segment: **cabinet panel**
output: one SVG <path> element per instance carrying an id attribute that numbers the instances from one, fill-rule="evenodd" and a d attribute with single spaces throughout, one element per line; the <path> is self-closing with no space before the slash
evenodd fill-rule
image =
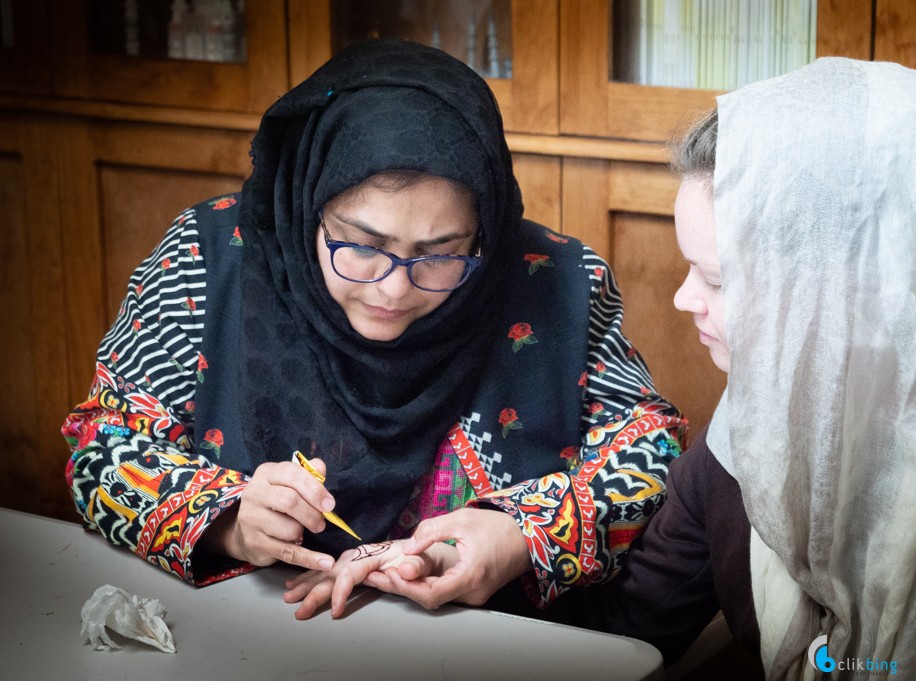
<path id="1" fill-rule="evenodd" d="M 613 37 L 610 30 L 613 0 L 560 0 L 560 103 L 560 131 L 567 134 L 592 135 L 647 141 L 664 141 L 689 118 L 712 107 L 719 90 L 653 86 L 609 81 L 609 64 Z M 816 56 L 836 55 L 867 59 L 871 58 L 872 2 L 905 3 L 911 0 L 851 0 L 847 2 L 819 0 L 817 4 L 816 31 Z M 718 38 L 705 49 L 715 48 L 717 59 L 709 59 L 716 72 L 724 69 L 729 73 L 736 69 L 738 60 L 729 55 Z M 732 28 L 739 22 L 732 5 L 725 3 L 726 20 Z M 734 38 L 734 30 L 720 29 L 722 36 Z M 888 51 L 896 58 L 901 48 L 896 46 Z M 772 29 L 781 19 L 775 16 L 770 20 Z M 645 39 L 635 31 L 632 41 Z M 899 34 L 912 40 L 912 31 Z M 745 72 L 754 70 L 745 63 Z M 897 39 L 886 40 L 890 45 Z M 776 53 L 782 56 L 786 49 Z"/>
<path id="2" fill-rule="evenodd" d="M 23 94 L 46 95 L 51 93 L 50 52 L 46 28 L 47 16 L 47 7 L 45 3 L 34 0 L 6 0 L 0 3 L 0 91 L 14 92 Z"/>
<path id="3" fill-rule="evenodd" d="M 916 3 L 911 0 L 877 0 L 875 35 L 875 46 L 874 59 L 880 61 L 894 61 L 910 68 L 916 68 Z"/>
<path id="4" fill-rule="evenodd" d="M 5 350 L 0 366 L 4 388 L 0 403 L 0 440 L 4 449 L 0 462 L 0 505 L 73 519 L 72 504 L 62 479 L 68 452 L 59 430 L 69 407 L 68 345 L 66 335 L 67 312 L 63 268 L 64 255 L 61 240 L 62 208 L 56 199 L 59 179 L 56 163 L 56 152 L 60 141 L 50 121 L 1 117 L 0 200 L 5 215 L 0 231 L 5 265 L 0 271 L 0 295 L 5 312 L 0 328 Z"/>
<path id="5" fill-rule="evenodd" d="M 0 344 L 4 349 L 0 363 L 0 411 L 0 446 L 4 452 L 0 466 L 0 505 L 33 512 L 41 512 L 40 496 L 36 486 L 41 477 L 41 444 L 38 440 L 40 404 L 35 375 L 35 356 L 30 287 L 29 248 L 24 199 L 25 184 L 23 162 L 19 155 L 0 153 L 0 204 L 3 208 L 4 219 L 0 225 L 0 250 L 4 255 L 4 265 L 0 270 L 0 304 L 4 312 L 0 320 Z"/>
<path id="6" fill-rule="evenodd" d="M 506 130 L 519 132 L 558 133 L 558 0 L 511 0 L 511 38 L 512 50 L 511 77 L 487 79 L 500 105 Z M 291 0 L 289 9 L 290 71 L 293 85 L 299 83 L 331 57 L 336 46 L 334 39 L 333 0 Z"/>
<path id="7" fill-rule="evenodd" d="M 236 63 L 145 57 L 95 51 L 90 35 L 88 0 L 69 2 L 52 0 L 52 11 L 50 20 L 51 36 L 55 49 L 53 59 L 55 94 L 60 96 L 109 101 L 138 103 L 202 109 L 261 112 L 286 91 L 288 82 L 286 53 L 285 4 L 282 0 L 261 0 L 255 10 L 246 14 L 247 61 Z"/>
<path id="8" fill-rule="evenodd" d="M 513 154 L 514 171 L 520 187 L 524 204 L 524 217 L 555 230 L 560 230 L 561 184 L 561 160 L 556 157 L 527 154 Z"/>
<path id="9" fill-rule="evenodd" d="M 162 238 L 174 219 L 182 210 L 207 198 L 236 191 L 240 188 L 242 179 L 235 176 L 106 165 L 102 165 L 99 170 L 102 242 L 103 255 L 102 262 L 106 293 L 106 326 L 111 324 L 126 293 L 128 281 L 135 268 L 147 257 Z"/>
<path id="10" fill-rule="evenodd" d="M 623 296 L 625 307 L 623 330 L 639 349 L 651 370 L 659 393 L 669 399 L 687 415 L 692 425 L 691 436 L 695 436 L 710 419 L 726 383 L 726 375 L 714 366 L 706 348 L 700 343 L 691 315 L 674 309 L 672 299 L 688 269 L 678 249 L 672 219 L 613 211 L 609 216 L 612 255 L 610 261 Z"/>

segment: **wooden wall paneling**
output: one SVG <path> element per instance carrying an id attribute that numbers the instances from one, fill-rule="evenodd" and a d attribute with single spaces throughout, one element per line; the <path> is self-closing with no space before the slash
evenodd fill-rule
<path id="1" fill-rule="evenodd" d="M 71 406 L 85 400 L 93 372 L 96 346 L 107 324 L 101 304 L 103 285 L 99 231 L 98 184 L 95 169 L 95 160 L 90 131 L 91 122 L 78 118 L 55 118 L 54 127 L 58 141 L 56 158 L 59 181 L 60 235 L 63 252 L 64 306 L 61 312 L 65 319 L 68 339 L 66 365 L 69 384 Z"/>
<path id="2" fill-rule="evenodd" d="M 679 181 L 669 170 L 666 164 L 611 161 L 609 171 L 609 194 L 612 198 L 613 210 L 667 216 L 673 216 L 674 203 L 679 185 Z"/>
<path id="3" fill-rule="evenodd" d="M 47 29 L 47 7 L 45 3 L 32 0 L 11 0 L 13 41 L 13 46 L 0 48 L 0 90 L 35 95 L 47 95 L 51 93 L 50 55 Z"/>
<path id="4" fill-rule="evenodd" d="M 561 222 L 561 160 L 557 157 L 528 154 L 513 154 L 514 173 L 521 189 L 524 206 L 524 217 L 559 231 Z"/>
<path id="5" fill-rule="evenodd" d="M 43 117 L 20 120 L 20 130 L 25 239 L 24 268 L 19 272 L 28 279 L 28 306 L 20 305 L 19 312 L 29 316 L 21 320 L 29 335 L 27 355 L 18 359 L 32 364 L 31 383 L 6 386 L 18 396 L 12 409 L 31 409 L 30 402 L 35 405 L 34 428 L 27 443 L 21 443 L 18 451 L 4 451 L 1 478 L 9 474 L 21 479 L 24 487 L 17 492 L 17 498 L 24 503 L 23 510 L 34 510 L 46 515 L 73 519 L 72 504 L 62 477 L 69 452 L 60 433 L 61 425 L 71 406 L 67 364 L 69 353 L 68 347 L 63 245 L 61 240 L 62 210 L 60 202 L 60 178 L 56 162 L 62 141 L 54 121 Z"/>
<path id="6" fill-rule="evenodd" d="M 162 238 L 174 219 L 184 209 L 210 197 L 238 191 L 242 179 L 236 176 L 120 166 L 102 164 L 99 169 L 99 178 L 101 201 L 101 224 L 104 254 L 101 261 L 105 280 L 105 327 L 111 325 L 126 294 L 129 277 L 140 263 L 149 255 Z M 93 356 L 101 336 L 98 335 L 93 348 Z"/>
<path id="7" fill-rule="evenodd" d="M 880 61 L 891 61 L 899 63 L 910 68 L 916 68 L 916 3 L 912 0 L 876 0 L 874 59 Z"/>
<path id="8" fill-rule="evenodd" d="M 329 0 L 288 0 L 289 59 L 290 87 L 302 82 L 316 69 L 332 56 L 331 14 Z"/>
<path id="9" fill-rule="evenodd" d="M 606 260 L 610 258 L 610 236 L 608 228 L 607 197 L 609 182 L 610 163 L 602 159 L 567 158 L 562 158 L 562 232 L 581 240 L 593 249 Z"/>
<path id="10" fill-rule="evenodd" d="M 818 0 L 817 9 L 816 56 L 840 56 L 864 60 L 871 60 L 873 51 L 873 5 L 876 0 Z M 903 0 L 903 2 L 912 2 L 912 0 Z"/>
<path id="11" fill-rule="evenodd" d="M 249 155 L 251 133 L 247 131 L 230 131 L 136 124 L 113 124 L 99 123 L 93 129 L 93 139 L 96 162 L 98 166 L 100 242 L 104 292 L 100 297 L 106 327 L 112 322 L 125 294 L 129 276 L 162 238 L 175 217 L 184 209 L 211 197 L 240 190 L 244 179 L 250 174 L 251 162 Z M 100 338 L 94 340 L 93 354 Z"/>
<path id="12" fill-rule="evenodd" d="M 0 361 L 0 443 L 4 455 L 0 459 L 0 505 L 40 513 L 42 509 L 37 483 L 41 476 L 41 450 L 39 441 L 41 405 L 35 379 L 35 355 L 31 292 L 32 281 L 25 199 L 25 164 L 18 148 L 18 122 L 14 118 L 0 117 L 0 132 L 4 139 L 0 140 L 0 209 L 4 217 L 0 225 L 0 247 L 4 260 L 0 273 L 0 346 L 4 349 Z"/>
<path id="13" fill-rule="evenodd" d="M 560 0 L 560 35 L 559 52 L 560 58 L 559 101 L 560 131 L 567 134 L 590 135 L 604 135 L 607 131 L 607 99 L 603 94 L 608 86 L 609 22 L 609 0 Z"/>
<path id="14" fill-rule="evenodd" d="M 88 0 L 51 0 L 50 31 L 52 45 L 53 92 L 59 96 L 212 110 L 262 112 L 286 91 L 288 82 L 285 4 L 283 0 L 259 0 L 256 9 L 249 6 L 246 15 L 248 55 L 246 63 L 234 63 L 130 57 L 124 55 L 95 53 L 90 50 L 87 4 Z"/>
<path id="15" fill-rule="evenodd" d="M 629 83 L 616 82 L 604 85 L 608 96 L 606 135 L 635 140 L 665 142 L 677 131 L 685 128 L 701 114 L 715 106 L 716 91 L 694 89 L 657 87 Z"/>
<path id="16" fill-rule="evenodd" d="M 488 81 L 499 102 L 506 130 L 554 134 L 559 133 L 558 83 L 559 33 L 558 0 L 526 0 L 526 2 L 512 2 L 512 78 Z"/>
<path id="17" fill-rule="evenodd" d="M 633 341 L 650 368 L 659 393 L 674 403 L 691 421 L 691 439 L 709 421 L 726 383 L 726 375 L 714 366 L 705 347 L 700 344 L 691 316 L 673 308 L 673 297 L 688 269 L 678 248 L 672 219 L 666 217 L 613 211 L 610 215 L 610 231 L 612 235 L 612 256 L 610 262 L 622 294 L 625 306 L 623 332 Z"/>

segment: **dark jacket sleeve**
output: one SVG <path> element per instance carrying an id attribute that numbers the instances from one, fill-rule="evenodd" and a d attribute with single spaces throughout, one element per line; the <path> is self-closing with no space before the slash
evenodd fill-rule
<path id="1" fill-rule="evenodd" d="M 672 664 L 685 652 L 720 608 L 714 581 L 706 524 L 705 458 L 709 455 L 703 432 L 694 445 L 671 465 L 668 481 L 668 499 L 649 525 L 645 533 L 633 543 L 621 574 L 606 586 L 600 588 L 595 603 L 603 630 L 644 640 L 658 648 L 664 656 L 666 665 Z"/>

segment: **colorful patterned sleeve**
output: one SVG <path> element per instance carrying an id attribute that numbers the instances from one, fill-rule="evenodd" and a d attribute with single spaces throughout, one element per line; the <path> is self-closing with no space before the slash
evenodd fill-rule
<path id="1" fill-rule="evenodd" d="M 496 506 L 516 518 L 528 545 L 534 570 L 526 576 L 526 588 L 533 601 L 543 608 L 572 587 L 607 581 L 619 572 L 631 543 L 665 500 L 665 483 L 669 462 L 680 453 L 687 422 L 678 411 L 655 392 L 653 381 L 641 356 L 621 332 L 623 305 L 609 266 L 595 253 L 586 247 L 583 255 L 591 289 L 587 369 L 579 379 L 582 390 L 582 444 L 563 451 L 569 469 L 483 495 L 470 505 Z"/>
<path id="2" fill-rule="evenodd" d="M 65 472 L 74 502 L 86 527 L 100 531 L 111 543 L 128 547 L 142 558 L 191 583 L 204 584 L 252 570 L 251 565 L 213 559 L 192 561 L 194 546 L 210 523 L 236 501 L 247 482 L 241 473 L 213 466 L 203 454 L 193 452 L 194 397 L 197 380 L 206 363 L 199 351 L 205 312 L 205 273 L 193 209 L 179 216 L 155 251 L 135 271 L 115 323 L 103 339 L 97 355 L 96 371 L 88 399 L 73 410 L 61 429 L 73 452 Z M 219 447 L 217 432 L 205 444 Z"/>

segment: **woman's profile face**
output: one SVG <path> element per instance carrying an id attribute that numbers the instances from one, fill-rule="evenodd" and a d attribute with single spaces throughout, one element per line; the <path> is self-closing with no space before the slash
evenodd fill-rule
<path id="1" fill-rule="evenodd" d="M 386 187 L 384 178 L 379 182 L 369 181 L 328 201 L 323 210 L 324 223 L 332 240 L 372 246 L 403 258 L 431 255 L 469 255 L 476 242 L 478 224 L 475 200 L 471 193 L 440 177 L 424 176 L 401 189 Z M 406 267 L 398 266 L 384 279 L 371 283 L 355 283 L 340 277 L 333 269 L 323 230 L 319 228 L 316 235 L 318 258 L 328 291 L 345 313 L 351 325 L 361 335 L 370 340 L 389 341 L 398 338 L 414 321 L 431 313 L 447 299 L 451 292 L 428 292 L 415 287 L 408 278 Z"/>
<path id="2" fill-rule="evenodd" d="M 675 220 L 678 245 L 689 266 L 688 274 L 675 295 L 674 304 L 677 309 L 692 313 L 695 324 L 699 331 L 700 342 L 708 347 L 712 360 L 718 368 L 727 373 L 729 369 L 730 355 L 725 329 L 725 319 L 720 266 L 716 243 L 716 226 L 711 193 L 708 182 L 693 178 L 686 178 L 681 184 L 675 204 Z"/>

